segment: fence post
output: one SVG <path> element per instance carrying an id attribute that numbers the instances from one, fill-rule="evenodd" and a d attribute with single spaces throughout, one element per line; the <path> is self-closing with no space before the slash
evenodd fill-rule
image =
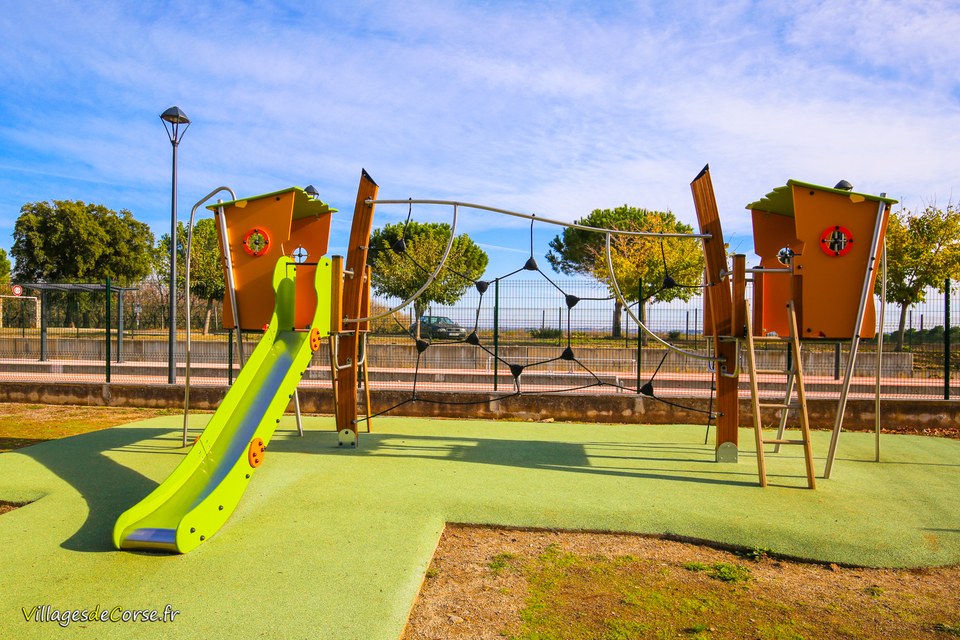
<path id="1" fill-rule="evenodd" d="M 498 391 L 499 339 L 499 278 L 494 281 L 494 302 L 493 325 L 493 348 L 494 352 L 493 373 L 494 377 L 493 382 L 493 390 Z"/>
<path id="2" fill-rule="evenodd" d="M 40 356 L 39 360 L 42 362 L 47 360 L 47 290 L 41 290 L 40 301 Z"/>
<path id="3" fill-rule="evenodd" d="M 637 354 L 636 377 L 636 384 L 637 394 L 641 393 L 640 389 L 642 385 L 641 379 L 642 353 L 642 344 L 643 330 L 638 324 L 637 335 Z M 637 317 L 642 320 L 643 310 L 643 292 L 642 279 L 638 279 L 638 299 Z"/>
<path id="4" fill-rule="evenodd" d="M 111 344 L 112 340 L 111 313 L 111 280 L 107 276 L 105 287 L 105 314 L 106 318 L 105 337 L 105 379 L 106 383 L 111 383 Z"/>
<path id="5" fill-rule="evenodd" d="M 558 332 L 557 345 L 559 348 L 562 344 L 563 333 L 563 308 L 558 306 Z M 569 315 L 569 309 L 568 312 Z"/>
<path id="6" fill-rule="evenodd" d="M 951 360 L 950 356 L 951 344 L 951 335 L 950 317 L 951 311 L 950 307 L 951 289 L 951 281 L 949 277 L 945 281 L 945 292 L 944 303 L 945 311 L 944 334 L 944 400 L 950 400 L 950 387 L 951 383 L 950 378 Z"/>
<path id="7" fill-rule="evenodd" d="M 121 287 L 118 291 L 118 302 L 117 309 L 118 313 L 117 334 L 117 345 L 116 362 L 120 364 L 123 360 L 123 352 L 124 314 L 123 295 L 124 291 Z"/>

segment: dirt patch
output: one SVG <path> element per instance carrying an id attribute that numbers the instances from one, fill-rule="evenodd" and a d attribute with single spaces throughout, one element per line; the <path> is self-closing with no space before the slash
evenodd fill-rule
<path id="1" fill-rule="evenodd" d="M 451 525 L 444 532 L 403 636 L 405 640 L 461 638 L 729 638 L 883 638 L 887 640 L 960 637 L 960 567 L 912 570 L 877 570 L 791 562 L 771 557 L 761 549 L 740 555 L 703 546 L 639 536 L 586 533 L 522 531 Z"/>
<path id="2" fill-rule="evenodd" d="M 25 505 L 21 503 L 16 503 L 8 502 L 0 500 L 0 515 L 8 512 L 18 508 Z"/>

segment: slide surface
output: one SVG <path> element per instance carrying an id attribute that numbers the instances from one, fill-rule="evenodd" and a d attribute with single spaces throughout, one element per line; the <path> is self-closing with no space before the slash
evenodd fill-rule
<path id="1" fill-rule="evenodd" d="M 331 260 L 323 259 L 315 265 L 299 265 L 282 256 L 274 269 L 275 308 L 270 324 L 206 428 L 185 457 L 166 480 L 140 502 L 123 513 L 116 522 L 113 534 L 114 545 L 119 549 L 148 549 L 186 553 L 216 533 L 236 507 L 254 472 L 264 458 L 263 448 L 269 441 L 320 341 L 329 334 L 331 286 Z M 304 277 L 313 276 L 316 302 L 312 323 L 302 328 L 294 327 L 296 311 L 296 279 L 298 270 Z"/>

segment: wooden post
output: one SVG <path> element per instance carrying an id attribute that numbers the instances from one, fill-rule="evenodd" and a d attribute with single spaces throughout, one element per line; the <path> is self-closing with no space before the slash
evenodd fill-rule
<path id="1" fill-rule="evenodd" d="M 707 286 L 706 295 L 709 299 L 710 314 L 705 317 L 705 325 L 711 325 L 715 348 L 715 352 L 722 360 L 716 364 L 717 394 L 719 416 L 717 421 L 716 458 L 718 462 L 736 462 L 738 458 L 738 424 L 739 420 L 738 379 L 738 342 L 734 340 L 733 315 L 733 306 L 730 275 L 727 269 L 726 253 L 718 211 L 708 164 L 691 183 L 691 188 L 701 233 L 711 235 L 704 240 Z"/>
<path id="2" fill-rule="evenodd" d="M 362 312 L 365 285 L 365 273 L 375 206 L 366 202 L 377 197 L 378 186 L 366 171 L 362 170 L 355 207 L 346 261 L 346 279 L 343 286 L 342 307 L 345 333 L 341 337 L 336 363 L 339 370 L 337 377 L 337 427 L 340 445 L 347 443 L 354 447 L 358 443 L 357 426 L 359 323 L 349 321 L 363 317 Z"/>

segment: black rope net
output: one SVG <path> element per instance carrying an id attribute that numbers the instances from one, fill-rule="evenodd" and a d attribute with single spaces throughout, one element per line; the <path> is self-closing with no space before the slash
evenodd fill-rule
<path id="1" fill-rule="evenodd" d="M 613 381 L 605 380 L 579 358 L 572 339 L 573 333 L 572 313 L 581 301 L 611 301 L 615 296 L 594 297 L 580 296 L 567 292 L 539 266 L 534 254 L 534 219 L 530 222 L 530 254 L 521 267 L 490 280 L 474 279 L 448 264 L 444 267 L 450 274 L 471 284 L 479 295 L 472 326 L 463 339 L 443 340 L 444 345 L 462 343 L 477 348 L 506 368 L 512 379 L 513 389 L 477 400 L 455 400 L 426 397 L 418 393 L 423 356 L 433 345 L 433 341 L 411 335 L 417 354 L 410 396 L 380 411 L 357 419 L 361 422 L 389 413 L 412 402 L 447 405 L 474 405 L 504 400 L 523 395 L 548 396 L 605 386 L 621 391 L 640 394 L 666 405 L 705 415 L 708 434 L 711 423 L 719 415 L 713 412 L 713 394 L 716 386 L 711 382 L 708 409 L 704 409 L 669 400 L 657 394 L 654 382 L 671 351 L 666 351 L 650 378 L 638 387 L 624 384 L 619 377 Z M 536 274 L 557 291 L 562 298 L 565 311 L 562 343 L 555 356 L 531 362 L 516 362 L 502 356 L 479 334 L 480 320 L 486 294 L 499 283 L 520 274 Z M 559 362 L 565 362 L 581 371 L 586 379 L 585 383 L 546 391 L 525 387 L 523 377 L 524 373 Z M 401 257 L 427 278 L 433 270 L 422 264 L 408 251 L 406 233 L 412 214 L 412 208 L 408 212 L 400 238 L 390 246 L 390 251 Z M 691 285 L 678 284 L 670 274 L 661 237 L 660 246 L 664 275 L 662 284 L 628 306 L 632 307 L 644 304 L 666 289 L 677 288 L 704 288 L 703 284 Z M 407 333 L 406 329 L 393 314 L 392 319 Z"/>

